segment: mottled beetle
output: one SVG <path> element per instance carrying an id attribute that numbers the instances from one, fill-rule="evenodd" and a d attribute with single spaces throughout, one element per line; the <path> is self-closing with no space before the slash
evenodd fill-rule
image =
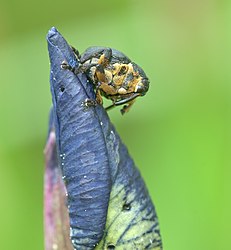
<path id="1" fill-rule="evenodd" d="M 102 95 L 109 99 L 114 103 L 105 109 L 107 110 L 115 106 L 126 104 L 121 110 L 122 115 L 123 114 L 128 111 L 134 102 L 137 97 L 145 95 L 148 90 L 149 86 L 149 82 L 148 78 L 140 66 L 131 61 L 128 57 L 121 52 L 115 49 L 103 47 L 89 47 L 84 53 L 80 55 L 78 51 L 73 48 L 79 62 L 79 66 L 76 68 L 72 68 L 64 61 L 61 66 L 64 68 L 68 68 L 77 74 L 81 72 L 85 73 L 90 81 L 94 84 L 96 91 L 96 103 L 103 104 Z M 91 99 L 85 105 L 94 105 Z"/>

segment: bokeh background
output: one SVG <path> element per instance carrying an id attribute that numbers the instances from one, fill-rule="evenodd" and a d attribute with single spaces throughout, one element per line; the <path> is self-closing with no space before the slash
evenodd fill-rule
<path id="1" fill-rule="evenodd" d="M 45 36 L 50 27 L 56 26 L 69 42 L 81 51 L 92 45 L 103 45 L 113 47 L 122 51 L 144 68 L 151 81 L 151 86 L 147 95 L 137 101 L 129 113 L 122 117 L 118 108 L 110 112 L 111 118 L 139 168 L 145 180 L 158 212 L 164 246 L 164 250 L 231 250 L 230 234 L 231 230 L 231 171 L 230 166 L 231 126 L 231 76 L 230 71 L 231 59 L 231 1 L 221 0 L 151 0 L 137 1 L 133 0 L 91 1 L 58 1 L 0 0 L 0 7 L 0 173 L 0 194 L 1 198 L 0 213 L 0 250 L 39 250 L 43 249 L 43 176 L 44 164 L 43 149 L 45 144 L 51 96 L 49 92 L 49 63 Z"/>

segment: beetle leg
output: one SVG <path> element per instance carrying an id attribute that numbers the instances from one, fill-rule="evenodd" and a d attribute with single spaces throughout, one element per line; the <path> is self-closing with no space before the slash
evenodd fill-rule
<path id="1" fill-rule="evenodd" d="M 104 109 L 107 111 L 108 111 L 117 106 L 114 104 L 116 103 L 112 102 L 114 103 Z"/>
<path id="2" fill-rule="evenodd" d="M 96 63 L 82 64 L 81 63 L 76 67 L 72 67 L 65 61 L 63 61 L 61 65 L 61 66 L 63 69 L 67 69 L 75 73 L 75 74 L 84 73 L 90 69 L 92 67 L 97 65 Z M 81 57 L 81 56 L 78 50 L 76 49 L 72 46 L 70 46 L 75 55 L 78 60 L 79 62 Z"/>
<path id="3" fill-rule="evenodd" d="M 108 66 L 109 62 L 110 63 L 112 55 L 112 50 L 109 48 L 105 48 L 103 51 L 102 55 L 100 57 L 98 63 L 99 65 L 103 65 L 104 67 Z"/>
<path id="4" fill-rule="evenodd" d="M 97 85 L 96 90 L 96 102 L 101 105 L 103 104 L 103 99 L 101 94 L 100 91 L 99 87 Z"/>
<path id="5" fill-rule="evenodd" d="M 128 112 L 131 108 L 132 105 L 134 104 L 135 100 L 134 98 L 133 100 L 129 102 L 125 105 L 123 107 L 120 111 L 122 115 L 123 115 Z M 106 108 L 106 110 L 108 110 L 116 106 L 115 102 L 114 105 L 112 105 Z"/>
<path id="6" fill-rule="evenodd" d="M 73 72 L 75 71 L 75 68 L 71 67 L 67 62 L 68 61 L 63 61 L 61 64 L 61 68 L 67 70 L 69 70 Z"/>
<path id="7" fill-rule="evenodd" d="M 115 102 L 115 106 L 116 106 L 120 105 L 125 104 L 133 100 L 139 96 L 141 96 L 140 93 L 133 93 L 133 94 L 126 98 Z"/>
<path id="8" fill-rule="evenodd" d="M 80 67 L 72 67 L 65 61 L 64 60 L 61 64 L 61 68 L 70 70 L 71 71 L 75 73 L 75 71 Z M 72 46 L 70 46 L 75 55 L 79 62 L 80 56 L 80 55 L 79 51 Z"/>
<path id="9" fill-rule="evenodd" d="M 96 66 L 96 69 L 95 74 L 98 81 L 98 82 L 102 82 L 106 83 L 107 79 L 106 78 L 104 69 L 103 65 L 99 64 Z"/>
<path id="10" fill-rule="evenodd" d="M 129 102 L 125 105 L 123 107 L 120 111 L 122 115 L 128 112 L 135 101 L 135 99 L 133 99 L 133 100 Z"/>
<path id="11" fill-rule="evenodd" d="M 103 103 L 103 99 L 100 91 L 100 87 L 101 83 L 99 82 L 98 81 L 95 89 L 96 99 L 96 101 L 97 103 L 102 105 Z"/>
<path id="12" fill-rule="evenodd" d="M 71 46 L 70 46 L 75 55 L 78 60 L 81 58 L 79 57 L 81 57 L 79 52 L 75 47 Z"/>
<path id="13" fill-rule="evenodd" d="M 122 105 L 128 103 L 128 104 L 129 105 L 126 105 L 122 108 L 121 113 L 123 114 L 129 110 L 131 105 L 134 103 L 135 99 L 136 98 L 141 95 L 139 94 L 141 93 L 135 93 L 130 96 L 124 99 L 114 102 L 113 103 L 113 104 L 105 108 L 107 111 L 111 109 L 116 106 Z M 130 106 L 129 103 L 130 103 L 131 103 Z M 126 107 L 127 106 L 129 107 Z"/>
<path id="14" fill-rule="evenodd" d="M 77 67 L 73 67 L 68 64 L 67 61 L 63 61 L 61 64 L 61 68 L 63 69 L 72 71 L 73 73 L 77 75 L 78 74 L 82 72 L 83 73 L 84 73 L 93 66 L 95 66 L 95 64 L 93 65 L 94 64 L 84 65 L 80 65 Z"/>
<path id="15" fill-rule="evenodd" d="M 81 64 L 77 67 L 75 68 L 73 72 L 76 74 L 83 73 L 87 72 L 90 68 L 97 65 L 98 64 L 93 63 L 95 64 L 92 63 L 88 63 L 90 64 Z"/>

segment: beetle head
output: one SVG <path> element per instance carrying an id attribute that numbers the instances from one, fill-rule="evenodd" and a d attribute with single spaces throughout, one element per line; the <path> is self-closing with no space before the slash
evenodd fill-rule
<path id="1" fill-rule="evenodd" d="M 143 96 L 144 96 L 148 90 L 149 88 L 149 82 L 148 78 L 142 78 L 140 82 L 138 83 L 136 87 L 136 91 L 134 92 L 139 93 L 140 93 L 142 97 Z"/>

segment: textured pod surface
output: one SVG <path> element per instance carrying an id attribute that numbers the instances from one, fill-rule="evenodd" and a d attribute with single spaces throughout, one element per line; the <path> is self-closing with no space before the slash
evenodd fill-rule
<path id="1" fill-rule="evenodd" d="M 103 236 L 105 225 L 111 187 L 111 182 L 108 158 L 100 124 L 95 112 L 92 108 L 86 109 L 82 103 L 87 98 L 94 98 L 94 92 L 87 89 L 88 85 L 85 76 L 81 74 L 77 76 L 70 71 L 61 68 L 61 63 L 65 60 L 70 64 L 74 66 L 77 62 L 71 49 L 57 31 L 53 27 L 48 34 L 48 46 L 51 64 L 51 75 L 50 79 L 52 96 L 54 109 L 55 131 L 57 139 L 57 147 L 59 164 L 61 168 L 68 195 L 68 206 L 70 219 L 71 235 L 72 243 L 76 249 L 93 249 Z"/>
<path id="2" fill-rule="evenodd" d="M 70 236 L 75 249 L 162 249 L 162 245 L 156 212 L 141 176 L 111 123 L 104 109 L 100 104 L 95 107 L 86 107 L 82 104 L 86 98 L 95 99 L 93 87 L 87 80 L 84 74 L 74 75 L 71 71 L 62 69 L 60 65 L 65 60 L 72 66 L 77 66 L 78 62 L 69 46 L 56 29 L 52 27 L 47 36 L 51 67 L 51 88 L 54 110 L 54 121 L 57 144 L 58 160 L 66 187 L 68 195 L 68 205 L 71 231 Z"/>

